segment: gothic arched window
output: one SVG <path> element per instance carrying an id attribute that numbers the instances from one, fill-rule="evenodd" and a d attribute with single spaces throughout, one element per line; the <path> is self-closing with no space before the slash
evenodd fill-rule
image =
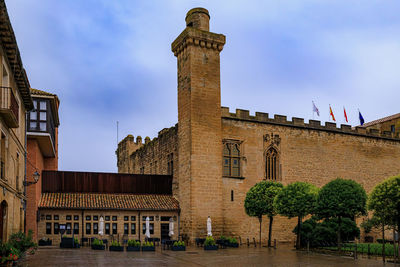
<path id="1" fill-rule="evenodd" d="M 227 176 L 240 177 L 240 151 L 239 144 L 233 143 L 225 143 L 223 147 L 223 176 Z"/>
<path id="2" fill-rule="evenodd" d="M 271 147 L 268 150 L 266 153 L 266 178 L 267 180 L 276 181 L 279 179 L 279 159 L 278 154 L 276 149 Z"/>

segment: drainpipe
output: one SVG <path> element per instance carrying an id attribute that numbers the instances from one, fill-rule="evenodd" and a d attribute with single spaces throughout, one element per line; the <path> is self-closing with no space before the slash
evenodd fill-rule
<path id="1" fill-rule="evenodd" d="M 24 146 L 25 151 L 24 152 L 24 180 L 23 184 L 24 188 L 24 196 L 26 197 L 27 186 L 24 185 L 27 184 L 27 126 L 28 112 L 25 112 L 25 122 L 24 137 L 25 141 Z M 26 234 L 26 201 L 27 201 L 26 199 L 23 201 L 24 219 L 24 231 Z M 38 233 L 38 227 L 37 218 L 36 221 L 37 225 L 36 230 L 36 236 Z"/>
<path id="2" fill-rule="evenodd" d="M 141 221 L 140 217 L 141 219 L 140 210 L 139 212 L 138 219 L 138 223 L 139 237 L 139 242 L 141 242 L 141 227 L 140 226 L 141 224 L 140 219 Z"/>

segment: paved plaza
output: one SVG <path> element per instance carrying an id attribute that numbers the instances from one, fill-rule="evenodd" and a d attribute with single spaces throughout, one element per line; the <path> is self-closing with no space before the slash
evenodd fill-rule
<path id="1" fill-rule="evenodd" d="M 71 266 L 232 266 L 336 266 L 385 266 L 381 261 L 373 259 L 361 259 L 355 260 L 349 257 L 342 257 L 295 251 L 288 247 L 281 247 L 275 250 L 267 248 L 244 247 L 237 249 L 221 249 L 217 251 L 205 251 L 200 248 L 191 247 L 185 252 L 176 252 L 168 250 L 162 250 L 158 246 L 156 252 L 122 252 L 94 251 L 89 248 L 73 249 L 61 249 L 55 248 L 39 248 L 35 255 L 28 255 L 20 266 L 27 266 L 31 267 L 40 266 L 60 266 L 64 267 Z M 396 266 L 393 264 L 386 264 L 386 266 Z"/>

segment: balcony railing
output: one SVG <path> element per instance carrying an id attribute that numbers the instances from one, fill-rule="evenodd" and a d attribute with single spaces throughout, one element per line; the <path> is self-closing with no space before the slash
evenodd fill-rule
<path id="1" fill-rule="evenodd" d="M 14 95 L 13 91 L 11 87 L 0 87 L 0 112 L 2 116 L 3 116 L 6 123 L 10 128 L 17 128 L 19 125 L 19 106 L 17 101 Z"/>

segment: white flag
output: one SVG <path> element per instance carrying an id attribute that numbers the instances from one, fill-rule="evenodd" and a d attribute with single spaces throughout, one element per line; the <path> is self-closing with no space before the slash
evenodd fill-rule
<path id="1" fill-rule="evenodd" d="M 312 100 L 313 108 L 313 112 L 316 112 L 318 116 L 320 116 L 319 111 L 319 110 L 316 106 L 314 102 Z"/>

